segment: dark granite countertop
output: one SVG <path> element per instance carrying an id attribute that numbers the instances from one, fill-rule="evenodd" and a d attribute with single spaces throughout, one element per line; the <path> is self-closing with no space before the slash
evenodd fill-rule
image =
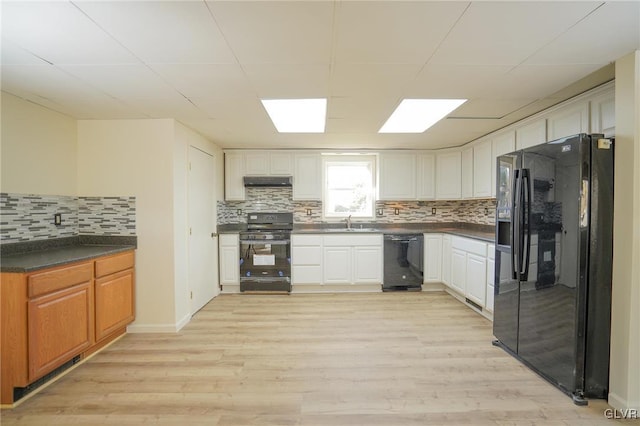
<path id="1" fill-rule="evenodd" d="M 137 237 L 110 237 L 102 238 L 98 236 L 78 236 L 21 243 L 3 244 L 0 262 L 0 272 L 7 272 L 24 273 L 80 261 L 93 259 L 98 257 L 136 249 L 137 245 Z"/>
<path id="2" fill-rule="evenodd" d="M 443 233 L 476 239 L 493 243 L 495 238 L 495 231 L 493 225 L 485 225 L 462 223 L 386 223 L 366 223 L 354 222 L 352 226 L 352 230 L 348 231 L 343 223 L 301 224 L 294 224 L 293 234 L 342 233 L 356 234 L 367 233 L 394 233 L 398 234 L 419 233 Z M 226 224 L 218 226 L 218 233 L 236 233 L 246 231 L 246 224 Z"/>

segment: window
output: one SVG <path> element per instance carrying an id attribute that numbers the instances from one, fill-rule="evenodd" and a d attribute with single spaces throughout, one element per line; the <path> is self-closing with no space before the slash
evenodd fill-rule
<path id="1" fill-rule="evenodd" d="M 374 218 L 375 163 L 375 156 L 367 155 L 354 155 L 350 156 L 334 155 L 328 155 L 323 158 L 324 181 L 323 216 L 328 219 L 341 219 L 350 216 L 360 218 Z"/>

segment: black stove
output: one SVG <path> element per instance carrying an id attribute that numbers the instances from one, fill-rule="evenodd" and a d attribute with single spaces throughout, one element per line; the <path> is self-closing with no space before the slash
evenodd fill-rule
<path id="1" fill-rule="evenodd" d="M 240 292 L 291 292 L 291 249 L 290 236 L 293 225 L 293 213 L 272 213 L 256 212 L 247 214 L 247 231 L 240 232 Z"/>

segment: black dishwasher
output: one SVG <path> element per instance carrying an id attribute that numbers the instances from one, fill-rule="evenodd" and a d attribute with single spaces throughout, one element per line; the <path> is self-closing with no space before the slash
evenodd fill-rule
<path id="1" fill-rule="evenodd" d="M 384 234 L 384 276 L 382 288 L 383 291 L 421 291 L 423 280 L 423 234 Z"/>

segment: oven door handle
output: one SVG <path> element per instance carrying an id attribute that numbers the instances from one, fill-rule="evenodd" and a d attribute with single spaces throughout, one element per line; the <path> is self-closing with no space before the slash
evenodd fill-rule
<path id="1" fill-rule="evenodd" d="M 242 244 L 258 245 L 262 245 L 269 244 L 274 245 L 285 245 L 290 244 L 290 240 L 245 240 L 241 239 L 238 241 Z"/>

